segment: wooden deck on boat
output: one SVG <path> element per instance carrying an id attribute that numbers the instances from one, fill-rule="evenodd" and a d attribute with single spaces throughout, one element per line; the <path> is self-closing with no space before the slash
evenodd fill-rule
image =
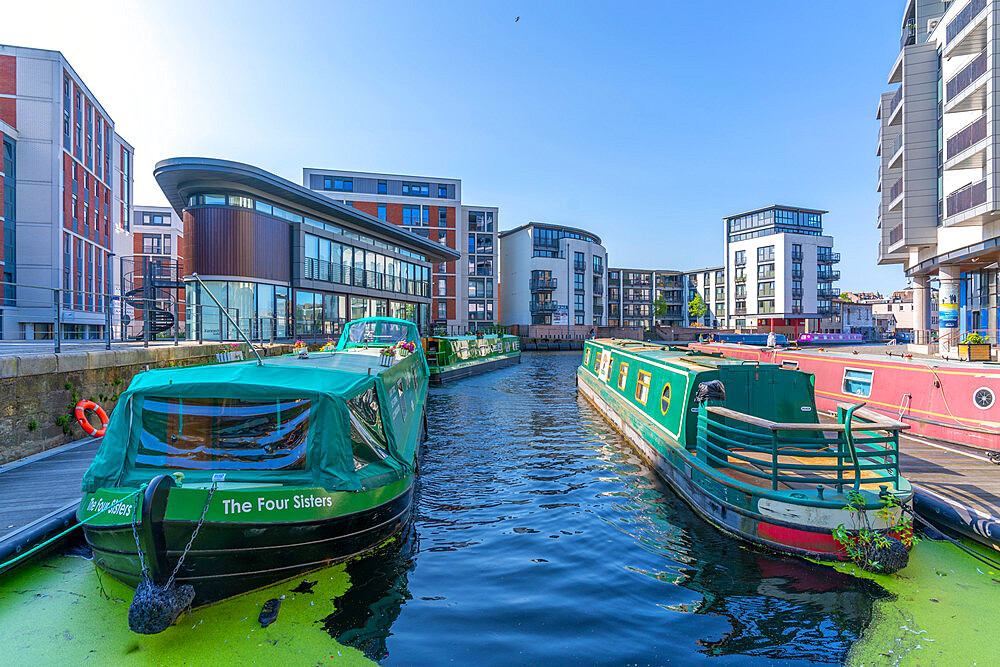
<path id="1" fill-rule="evenodd" d="M 16 539 L 18 534 L 70 508 L 75 508 L 80 501 L 82 477 L 95 456 L 100 440 L 88 438 L 56 449 L 0 466 L 0 546 L 9 541 Z"/>

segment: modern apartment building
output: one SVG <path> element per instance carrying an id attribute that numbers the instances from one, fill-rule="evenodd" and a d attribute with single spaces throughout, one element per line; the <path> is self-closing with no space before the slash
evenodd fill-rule
<path id="1" fill-rule="evenodd" d="M 131 200 L 131 178 L 121 179 L 122 170 L 130 171 L 132 148 L 116 134 L 112 118 L 68 62 L 58 51 L 0 45 L 0 131 L 3 155 L 3 241 L 0 245 L 3 281 L 19 286 L 5 285 L 0 312 L 0 336 L 6 339 L 52 338 L 57 319 L 66 338 L 100 338 L 105 334 L 113 272 L 113 235 L 117 217 L 127 215 Z"/>
<path id="2" fill-rule="evenodd" d="M 793 334 L 797 331 L 816 330 L 822 317 L 833 313 L 832 300 L 839 296 L 839 290 L 832 286 L 840 277 L 840 272 L 832 268 L 840 259 L 839 253 L 833 253 L 833 237 L 823 234 L 822 217 L 827 211 L 779 205 L 773 205 L 723 218 L 726 228 L 726 261 L 725 272 L 728 282 L 728 325 L 742 330 L 774 331 Z"/>
<path id="3" fill-rule="evenodd" d="M 491 326 L 497 323 L 498 266 L 498 208 L 464 205 L 462 201 L 462 182 L 458 179 L 306 168 L 303 172 L 303 186 L 385 221 L 402 226 L 415 233 L 459 252 L 460 260 L 436 263 L 433 268 L 431 317 L 436 325 L 445 325 L 454 330 Z"/>
<path id="4" fill-rule="evenodd" d="M 726 300 L 727 290 L 725 266 L 716 266 L 684 272 L 685 304 L 682 309 L 683 319 L 682 326 L 726 326 Z M 699 318 L 695 318 L 691 313 L 691 305 L 697 294 L 705 305 L 705 313 Z"/>
<path id="5" fill-rule="evenodd" d="M 888 82 L 892 88 L 881 95 L 876 116 L 879 122 L 878 226 L 882 233 L 877 257 L 880 264 L 901 264 L 907 277 L 912 278 L 916 343 L 929 343 L 931 329 L 939 329 L 943 351 L 957 342 L 954 333 L 975 330 L 989 330 L 996 343 L 998 288 L 997 261 L 1000 257 L 1000 183 L 997 179 L 1000 103 L 995 94 L 1000 75 L 996 38 L 1000 17 L 1000 0 L 957 0 L 950 2 L 911 0 L 904 7 L 899 55 L 889 69 Z M 931 324 L 930 281 L 940 281 L 940 316 L 937 328 Z"/>
<path id="6" fill-rule="evenodd" d="M 171 158 L 157 163 L 153 174 L 173 209 L 184 222 L 184 261 L 188 338 L 237 339 L 237 333 L 203 288 L 190 274 L 197 273 L 217 299 L 250 337 L 261 339 L 298 337 L 323 340 L 337 336 L 346 321 L 368 316 L 391 316 L 411 320 L 427 332 L 431 318 L 431 266 L 437 262 L 455 262 L 460 254 L 428 239 L 248 164 L 209 158 Z"/>
<path id="7" fill-rule="evenodd" d="M 684 310 L 686 306 L 684 273 L 676 270 L 650 270 L 618 267 L 607 269 L 607 325 L 611 327 L 640 328 L 649 329 L 655 325 L 680 326 L 684 324 Z M 663 305 L 663 314 L 657 314 L 657 303 L 660 299 Z"/>
<path id="8" fill-rule="evenodd" d="M 671 269 L 651 270 L 627 268 L 608 268 L 608 326 L 647 329 L 657 326 L 716 326 L 724 322 L 726 285 L 724 267 L 713 267 L 685 272 Z M 699 318 L 693 318 L 689 306 L 696 296 L 701 297 L 706 307 L 705 313 Z"/>
<path id="9" fill-rule="evenodd" d="M 542 325 L 565 326 L 570 333 L 586 332 L 606 322 L 605 307 L 607 268 L 607 253 L 599 237 L 582 229 L 547 223 L 532 222 L 499 234 L 501 275 L 500 323 L 504 325 Z"/>

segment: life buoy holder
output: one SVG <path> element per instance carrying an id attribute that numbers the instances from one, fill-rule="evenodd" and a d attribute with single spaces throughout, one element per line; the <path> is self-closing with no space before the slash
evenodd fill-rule
<path id="1" fill-rule="evenodd" d="M 81 427 L 86 433 L 92 437 L 104 437 L 109 420 L 107 415 L 102 408 L 92 401 L 88 400 L 81 400 L 75 407 L 74 412 L 75 416 Z M 100 420 L 102 425 L 100 429 L 96 429 L 88 420 L 84 412 L 91 409 L 97 415 Z"/>

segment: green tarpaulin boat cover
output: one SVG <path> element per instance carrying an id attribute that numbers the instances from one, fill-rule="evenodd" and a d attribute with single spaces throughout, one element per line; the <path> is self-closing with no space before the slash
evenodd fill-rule
<path id="1" fill-rule="evenodd" d="M 388 368 L 379 368 L 377 350 L 313 353 L 307 361 L 293 355 L 265 359 L 264 365 L 248 362 L 146 371 L 135 376 L 112 413 L 103 442 L 83 481 L 83 492 L 92 492 L 102 487 L 135 487 L 160 473 L 184 472 L 184 482 L 211 482 L 213 473 L 226 472 L 226 482 L 268 483 L 322 487 L 328 490 L 356 490 L 378 486 L 379 480 L 411 469 L 428 378 L 427 364 L 420 351 Z M 358 434 L 363 431 L 368 442 L 376 441 L 380 455 L 359 461 Z M 229 450 L 215 447 L 215 437 L 228 437 L 227 446 L 249 450 L 250 454 L 234 464 Z M 346 330 L 338 348 L 350 347 Z M 201 429 L 197 436 L 186 436 L 184 429 Z"/>

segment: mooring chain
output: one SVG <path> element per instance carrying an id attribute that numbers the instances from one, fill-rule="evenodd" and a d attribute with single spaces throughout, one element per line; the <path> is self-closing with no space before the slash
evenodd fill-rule
<path id="1" fill-rule="evenodd" d="M 140 500 L 141 494 L 137 493 L 133 504 L 133 510 L 131 519 L 133 535 L 135 540 L 138 555 L 140 562 L 141 569 L 140 573 L 143 578 L 148 578 L 148 568 L 145 562 L 137 528 L 137 521 L 139 512 Z"/>
<path id="2" fill-rule="evenodd" d="M 167 581 L 165 587 L 169 589 L 172 585 L 176 576 L 195 540 L 204 522 L 212 498 L 217 487 L 217 483 L 213 481 L 213 484 L 209 491 L 207 499 L 200 518 L 173 571 Z"/>

